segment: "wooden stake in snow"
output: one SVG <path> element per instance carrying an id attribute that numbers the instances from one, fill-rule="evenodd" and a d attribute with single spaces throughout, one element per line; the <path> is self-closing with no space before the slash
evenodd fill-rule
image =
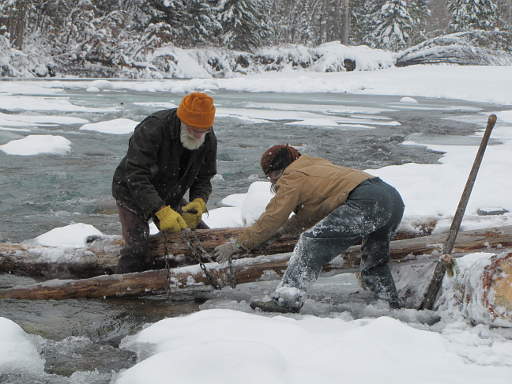
<path id="1" fill-rule="evenodd" d="M 453 267 L 453 260 L 450 256 L 464 215 L 467 204 L 476 179 L 477 174 L 483 158 L 492 130 L 494 127 L 497 119 L 496 115 L 491 114 L 488 119 L 488 123 L 473 164 L 471 171 L 469 175 L 463 192 L 458 205 L 449 233 L 448 237 L 444 245 L 443 254 L 437 264 L 432 278 L 419 309 L 432 309 L 441 287 L 444 276 L 447 270 Z"/>

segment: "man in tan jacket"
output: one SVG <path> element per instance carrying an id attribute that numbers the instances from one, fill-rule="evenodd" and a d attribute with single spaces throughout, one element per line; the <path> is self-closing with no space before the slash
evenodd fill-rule
<path id="1" fill-rule="evenodd" d="M 398 308 L 400 304 L 393 279 L 388 265 L 390 238 L 400 223 L 404 209 L 404 204 L 398 192 L 384 181 L 365 172 L 333 164 L 327 160 L 300 154 L 296 149 L 287 145 L 277 145 L 270 148 L 262 155 L 261 162 L 262 169 L 271 182 L 275 195 L 267 206 L 265 211 L 253 225 L 245 229 L 236 240 L 218 246 L 214 251 L 219 263 L 225 262 L 241 253 L 255 248 L 284 234 L 301 234 L 282 280 L 274 293 L 271 301 L 253 301 L 250 307 L 272 312 L 299 312 L 304 302 L 307 286 L 316 280 L 323 266 L 349 247 L 362 241 L 362 256 L 360 268 L 362 284 L 379 296 L 386 299 L 392 308 Z M 296 213 L 289 218 L 292 212 Z"/>

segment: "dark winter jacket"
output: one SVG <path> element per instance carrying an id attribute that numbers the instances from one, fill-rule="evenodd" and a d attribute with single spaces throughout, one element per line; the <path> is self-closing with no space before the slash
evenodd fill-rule
<path id="1" fill-rule="evenodd" d="M 181 123 L 176 114 L 176 109 L 158 111 L 147 117 L 136 127 L 130 140 L 127 154 L 121 161 L 114 173 L 112 188 L 113 197 L 122 205 L 134 210 L 147 219 L 163 206 L 168 204 L 176 210 L 188 189 L 189 199 L 202 198 L 207 201 L 212 190 L 211 179 L 216 173 L 216 162 L 217 140 L 213 130 L 206 134 L 204 143 L 196 150 L 189 150 L 183 147 L 180 140 L 180 131 Z"/>

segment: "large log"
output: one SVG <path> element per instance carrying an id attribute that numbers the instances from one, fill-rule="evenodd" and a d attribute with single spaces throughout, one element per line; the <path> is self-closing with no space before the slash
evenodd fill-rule
<path id="1" fill-rule="evenodd" d="M 443 282 L 444 286 L 440 295 L 438 307 L 451 312 L 455 309 L 473 322 L 501 326 L 512 327 L 512 253 L 493 254 L 489 253 L 476 253 L 456 260 L 457 272 L 452 278 L 445 276 Z"/>
<path id="2" fill-rule="evenodd" d="M 119 237 L 112 236 L 95 239 L 85 248 L 70 249 L 46 247 L 27 244 L 0 243 L 0 272 L 48 278 L 84 278 L 113 273 L 119 257 L 119 252 L 123 244 Z M 214 247 L 239 234 L 244 229 L 238 228 L 229 229 L 208 229 L 174 234 L 158 235 L 150 237 L 150 253 L 154 260 L 153 269 L 196 264 L 198 260 L 191 256 L 191 244 L 195 246 L 199 245 L 207 252 L 211 252 Z M 466 252 L 477 249 L 512 246 L 512 226 L 501 227 L 459 232 L 454 252 Z M 393 241 L 391 245 L 391 258 L 402 259 L 408 255 L 426 254 L 441 252 L 446 233 Z M 284 237 L 265 247 L 244 256 L 250 257 L 283 253 L 292 251 L 297 239 L 293 237 Z M 350 248 L 343 257 L 346 268 L 357 267 L 360 259 L 360 246 Z"/>
<path id="3" fill-rule="evenodd" d="M 76 280 L 52 280 L 24 287 L 16 288 L 0 289 L 0 299 L 10 298 L 19 299 L 57 299 L 80 298 L 97 298 L 117 296 L 135 296 L 160 293 L 169 289 L 188 288 L 209 285 L 210 281 L 199 265 L 193 265 L 178 268 L 153 270 L 136 273 L 96 276 L 92 278 Z M 262 256 L 252 259 L 245 259 L 235 260 L 232 267 L 237 283 L 241 283 L 279 277 L 287 266 L 288 254 L 278 254 L 270 256 Z M 205 265 L 209 274 L 221 287 L 230 284 L 230 268 L 226 265 L 220 265 L 214 262 Z"/>
<path id="4" fill-rule="evenodd" d="M 457 259 L 458 273 L 452 278 L 446 276 L 439 302 L 442 309 L 451 311 L 457 310 L 470 320 L 479 323 L 512 327 L 512 253 L 504 252 L 500 254 L 474 253 Z M 86 279 L 71 281 L 54 280 L 26 287 L 18 287 L 0 290 L 0 299 L 57 299 L 80 298 L 97 298 L 117 296 L 135 296 L 161 293 L 167 290 L 173 291 L 177 289 L 205 286 L 210 284 L 210 280 L 200 267 L 196 265 L 167 270 L 163 269 L 122 275 L 107 275 Z M 279 278 L 286 267 L 288 257 L 287 253 L 269 256 L 260 256 L 256 258 L 234 260 L 232 269 L 237 283 L 244 283 Z M 226 286 L 232 281 L 229 267 L 215 263 L 205 264 L 209 275 L 221 286 Z M 411 276 L 408 269 L 402 276 L 407 275 L 407 283 L 414 288 L 426 275 Z M 435 257 L 422 255 L 422 263 L 434 265 Z M 340 272 L 351 270 L 339 265 L 329 264 L 326 269 L 333 268 Z M 401 262 L 398 267 L 404 269 L 408 266 L 408 262 Z M 398 284 L 402 283 L 398 274 Z"/>

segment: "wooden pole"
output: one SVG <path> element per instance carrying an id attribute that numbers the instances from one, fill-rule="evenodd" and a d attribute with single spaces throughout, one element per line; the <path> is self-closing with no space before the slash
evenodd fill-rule
<path id="1" fill-rule="evenodd" d="M 491 134 L 496 122 L 497 118 L 495 114 L 491 114 L 488 119 L 487 127 L 483 136 L 471 170 L 469 175 L 450 228 L 448 236 L 443 248 L 443 254 L 434 271 L 432 279 L 428 287 L 419 309 L 432 309 L 441 287 L 444 276 L 451 263 L 451 259 L 447 256 L 452 252 L 468 202 L 489 140 Z"/>

